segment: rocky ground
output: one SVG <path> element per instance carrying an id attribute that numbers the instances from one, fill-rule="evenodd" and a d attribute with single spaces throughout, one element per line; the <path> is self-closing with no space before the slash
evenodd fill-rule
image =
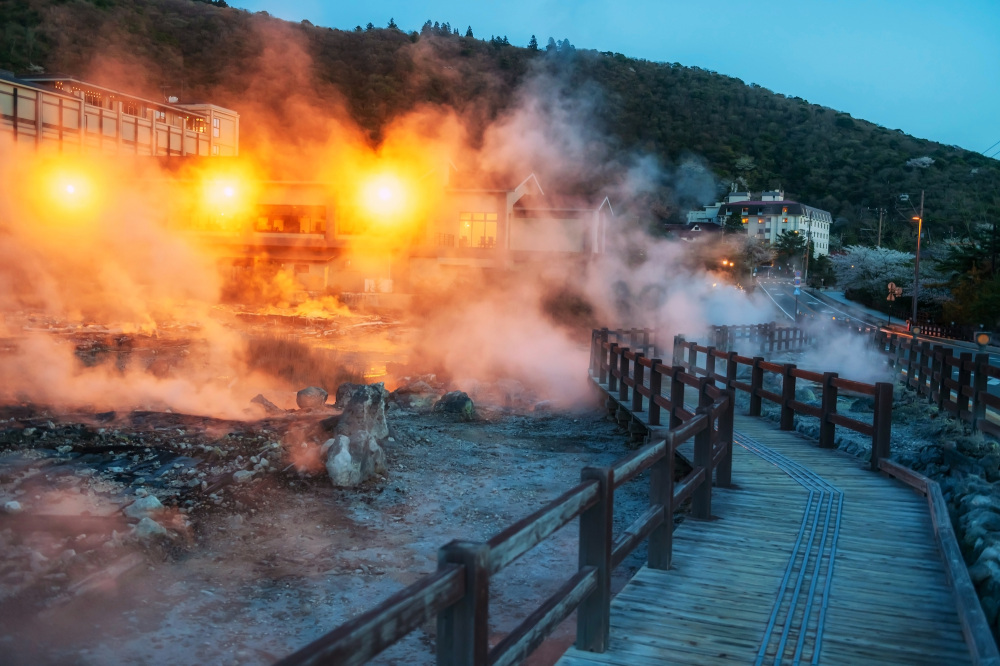
<path id="1" fill-rule="evenodd" d="M 574 485 L 583 466 L 606 464 L 628 453 L 625 437 L 597 406 L 574 413 L 551 413 L 543 405 L 511 404 L 508 386 L 481 387 L 472 418 L 428 410 L 425 405 L 391 401 L 387 414 L 386 471 L 354 488 L 335 488 L 321 467 L 305 475 L 311 453 L 302 447 L 303 434 L 319 428 L 333 410 L 295 410 L 252 421 L 228 421 L 158 412 L 55 414 L 40 407 L 18 406 L 0 411 L 0 641 L 4 664 L 185 664 L 189 663 L 270 664 L 435 569 L 437 549 L 454 538 L 484 540 Z M 497 577 L 491 609 L 492 631 L 501 637 L 576 570 L 576 527 L 572 524 Z M 432 622 L 386 653 L 383 663 L 432 663 Z M 646 507 L 646 486 L 632 483 L 617 497 L 619 530 Z M 550 662 L 571 640 L 573 628 L 565 625 L 535 661 Z M 618 586 L 642 563 L 639 551 L 617 569 Z"/>

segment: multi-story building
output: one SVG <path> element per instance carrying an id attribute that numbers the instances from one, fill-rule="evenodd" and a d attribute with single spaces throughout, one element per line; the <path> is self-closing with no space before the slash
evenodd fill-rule
<path id="1" fill-rule="evenodd" d="M 718 224 L 723 224 L 727 218 L 734 216 L 741 221 L 749 237 L 772 243 L 785 231 L 805 235 L 818 255 L 828 255 L 832 217 L 830 212 L 785 199 L 784 191 L 764 191 L 759 200 L 752 199 L 750 192 L 735 192 L 728 194 L 726 202 L 719 207 L 717 218 Z"/>
<path id="2" fill-rule="evenodd" d="M 47 75 L 19 78 L 0 70 L 0 134 L 11 133 L 15 142 L 64 152 L 169 156 L 175 155 L 234 156 L 239 154 L 239 113 L 212 104 L 179 104 L 174 97 L 166 102 L 153 101 L 69 77 Z"/>

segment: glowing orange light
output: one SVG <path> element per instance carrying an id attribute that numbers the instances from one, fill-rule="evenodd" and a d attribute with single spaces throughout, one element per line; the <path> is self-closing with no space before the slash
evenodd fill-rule
<path id="1" fill-rule="evenodd" d="M 235 189 L 231 186 L 228 186 L 224 188 L 223 192 L 226 197 L 233 197 L 235 193 Z"/>
<path id="2" fill-rule="evenodd" d="M 380 222 L 396 223 L 408 211 L 408 193 L 405 185 L 397 176 L 390 174 L 381 174 L 371 179 L 361 187 L 361 201 L 366 212 Z"/>
<path id="3" fill-rule="evenodd" d="M 74 194 L 76 190 L 75 191 L 75 186 L 72 184 L 70 184 L 66 186 L 66 192 L 69 194 Z"/>

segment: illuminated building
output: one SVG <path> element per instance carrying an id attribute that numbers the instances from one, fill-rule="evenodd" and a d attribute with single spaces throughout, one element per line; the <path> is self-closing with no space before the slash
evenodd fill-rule
<path id="1" fill-rule="evenodd" d="M 16 77 L 0 70 L 0 136 L 9 132 L 18 144 L 33 144 L 40 149 L 53 148 L 61 152 L 146 155 L 151 156 L 236 156 L 239 151 L 239 115 L 234 111 L 210 104 L 179 104 L 174 97 L 167 102 L 157 102 L 85 82 L 72 77 L 48 76 Z"/>
<path id="2" fill-rule="evenodd" d="M 726 202 L 717 204 L 712 207 L 706 207 L 706 211 L 718 207 L 713 222 L 722 226 L 730 216 L 734 216 L 741 221 L 749 237 L 773 244 L 784 231 L 806 235 L 818 255 L 829 255 L 830 227 L 832 223 L 832 213 L 805 204 L 785 199 L 783 191 L 763 191 L 760 199 L 754 200 L 749 192 L 733 192 L 728 195 Z M 694 218 L 689 213 L 689 220 Z"/>

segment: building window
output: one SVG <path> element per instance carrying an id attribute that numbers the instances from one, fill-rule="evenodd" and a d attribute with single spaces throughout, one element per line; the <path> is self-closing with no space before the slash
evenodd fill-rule
<path id="1" fill-rule="evenodd" d="M 186 117 L 186 127 L 188 130 L 192 130 L 196 132 L 202 133 L 206 132 L 207 127 L 203 118 L 197 117 Z"/>
<path id="2" fill-rule="evenodd" d="M 437 246 L 442 247 L 454 247 L 455 243 L 455 234 L 450 234 L 438 233 L 436 236 Z"/>
<path id="3" fill-rule="evenodd" d="M 166 112 L 161 110 L 154 110 L 153 117 L 154 121 L 166 123 Z"/>
<path id="4" fill-rule="evenodd" d="M 215 116 L 212 120 L 213 133 L 213 137 L 217 138 L 220 137 L 220 119 Z"/>
<path id="5" fill-rule="evenodd" d="M 788 218 L 786 217 L 784 218 L 783 219 L 783 223 L 787 224 L 788 222 Z"/>
<path id="6" fill-rule="evenodd" d="M 782 213 L 784 214 L 787 213 L 787 207 L 783 207 L 782 209 Z"/>
<path id="7" fill-rule="evenodd" d="M 496 246 L 497 223 L 498 217 L 497 213 L 483 213 L 461 212 L 460 219 L 459 247 L 492 248 Z"/>
<path id="8" fill-rule="evenodd" d="M 215 156 L 219 156 L 219 146 L 215 145 L 213 145 L 211 149 L 211 154 Z"/>
<path id="9" fill-rule="evenodd" d="M 742 219 L 742 223 L 744 224 L 748 224 L 748 217 L 743 217 Z"/>
<path id="10" fill-rule="evenodd" d="M 315 234 L 322 235 L 326 233 L 326 206 L 263 205 L 259 205 L 254 231 L 261 233 Z"/>

